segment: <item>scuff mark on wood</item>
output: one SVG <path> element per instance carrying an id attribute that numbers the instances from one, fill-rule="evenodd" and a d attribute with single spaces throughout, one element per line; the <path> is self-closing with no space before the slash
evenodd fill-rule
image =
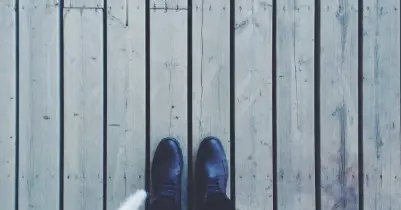
<path id="1" fill-rule="evenodd" d="M 348 118 L 347 113 L 347 105 L 343 102 L 340 106 L 336 107 L 335 111 L 333 111 L 332 116 L 337 118 L 339 125 L 339 138 L 340 144 L 337 155 L 333 156 L 334 158 L 332 159 L 333 163 L 337 165 L 336 176 L 332 178 L 326 177 L 325 182 L 327 183 L 322 183 L 322 191 L 326 194 L 331 197 L 332 203 L 328 206 L 324 207 L 333 210 L 358 210 L 358 181 L 357 177 L 358 169 L 358 165 L 357 161 L 349 162 L 349 154 L 347 151 L 347 131 Z"/>
<path id="2" fill-rule="evenodd" d="M 119 127 L 121 125 L 119 124 L 109 124 L 110 127 Z"/>
<path id="3" fill-rule="evenodd" d="M 244 20 L 239 23 L 235 24 L 235 30 L 241 29 L 248 25 L 249 21 L 247 18 L 246 20 Z"/>
<path id="4" fill-rule="evenodd" d="M 341 66 L 343 66 L 345 62 L 345 51 L 348 30 L 349 14 L 347 6 L 348 8 L 348 3 L 343 1 L 340 1 L 340 4 L 336 13 L 336 17 L 340 23 L 341 27 Z"/>

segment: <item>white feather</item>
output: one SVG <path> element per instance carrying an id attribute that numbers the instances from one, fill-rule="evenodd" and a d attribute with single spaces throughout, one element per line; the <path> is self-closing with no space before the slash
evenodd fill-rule
<path id="1" fill-rule="evenodd" d="M 126 199 L 120 206 L 118 209 L 119 210 L 139 210 L 140 206 L 145 202 L 147 195 L 146 191 L 144 190 L 139 190 L 137 191 Z"/>

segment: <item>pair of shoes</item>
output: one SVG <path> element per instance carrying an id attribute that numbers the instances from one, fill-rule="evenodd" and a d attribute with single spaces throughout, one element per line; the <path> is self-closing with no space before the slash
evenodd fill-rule
<path id="1" fill-rule="evenodd" d="M 160 206 L 164 209 L 172 209 L 181 210 L 181 181 L 183 165 L 183 158 L 179 143 L 173 138 L 165 138 L 158 144 L 154 156 L 151 171 L 152 187 L 154 198 L 154 202 L 156 206 Z M 195 168 L 195 182 L 197 185 L 196 199 L 198 204 L 204 204 L 209 197 L 213 197 L 215 195 L 225 196 L 226 192 L 228 176 L 228 165 L 224 149 L 219 139 L 215 137 L 206 137 L 201 143 L 199 147 Z"/>

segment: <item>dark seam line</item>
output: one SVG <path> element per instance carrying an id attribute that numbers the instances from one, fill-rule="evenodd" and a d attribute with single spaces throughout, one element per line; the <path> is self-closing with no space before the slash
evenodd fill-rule
<path id="1" fill-rule="evenodd" d="M 72 6 L 68 7 L 64 7 L 64 9 L 75 10 L 75 9 L 80 10 L 102 10 L 105 8 L 101 7 L 77 7 Z"/>
<path id="2" fill-rule="evenodd" d="M 320 15 L 321 9 L 320 0 L 315 0 L 315 29 L 314 34 L 315 32 L 314 55 L 314 79 L 315 83 L 314 90 L 314 94 L 315 126 L 315 169 L 315 193 L 316 210 L 321 210 L 321 171 L 320 173 L 321 165 L 321 152 L 320 147 L 321 149 L 320 116 L 320 54 L 321 34 L 320 30 L 321 22 L 321 13 Z"/>
<path id="3" fill-rule="evenodd" d="M 174 11 L 181 10 L 185 11 L 190 9 L 188 8 L 172 8 L 158 7 L 153 7 L 149 9 L 152 10 L 164 10 L 168 11 L 166 10 L 170 11 Z"/>
<path id="4" fill-rule="evenodd" d="M 231 198 L 235 210 L 236 202 L 236 198 L 235 173 L 236 175 L 235 168 L 235 153 L 236 149 L 235 144 L 236 139 L 235 134 L 235 0 L 230 0 L 230 173 L 230 190 Z"/>
<path id="5" fill-rule="evenodd" d="M 188 7 L 187 20 L 187 64 L 188 67 L 187 72 L 187 117 L 188 124 L 187 122 L 188 154 L 188 177 L 187 181 L 188 203 L 188 209 L 193 209 L 194 205 L 193 200 L 194 202 L 193 195 L 194 195 L 193 188 L 194 190 L 193 183 L 193 162 L 192 164 L 193 159 L 193 155 L 192 151 L 193 145 L 193 132 L 192 127 L 193 123 L 192 118 L 192 89 L 193 91 L 192 82 L 192 73 L 193 69 L 192 58 L 192 16 L 192 0 L 188 0 L 187 3 Z"/>
<path id="6" fill-rule="evenodd" d="M 145 1 L 145 57 L 145 88 L 146 96 L 145 103 L 146 121 L 145 125 L 146 145 L 145 171 L 145 190 L 150 193 L 150 136 L 150 122 L 151 118 L 150 113 L 150 8 L 150 1 Z M 145 209 L 149 209 L 149 198 L 145 205 Z"/>
<path id="7" fill-rule="evenodd" d="M 273 158 L 272 156 L 273 161 L 272 165 L 273 171 L 273 210 L 278 210 L 278 195 L 277 190 L 278 186 L 277 177 L 277 98 L 276 94 L 277 90 L 277 54 L 276 50 L 277 30 L 277 1 L 273 0 L 272 25 L 272 148 Z"/>
<path id="8" fill-rule="evenodd" d="M 15 0 L 15 20 L 16 24 L 15 31 L 15 57 L 16 55 L 15 62 L 16 62 L 15 67 L 15 78 L 16 82 L 15 87 L 15 114 L 16 112 L 15 121 L 15 192 L 14 196 L 15 206 L 15 210 L 19 210 L 19 154 L 19 94 L 19 60 L 20 56 L 19 45 L 19 0 Z"/>
<path id="9" fill-rule="evenodd" d="M 358 186 L 359 210 L 364 210 L 364 180 L 363 157 L 363 0 L 358 0 L 358 152 Z"/>
<path id="10" fill-rule="evenodd" d="M 107 0 L 104 0 L 103 17 L 103 204 L 103 210 L 107 210 L 107 184 L 108 180 L 107 173 L 107 141 L 108 143 L 107 134 L 107 120 L 108 122 L 107 113 L 107 59 Z"/>
<path id="11" fill-rule="evenodd" d="M 60 82 L 60 110 L 60 142 L 59 148 L 60 152 L 59 163 L 60 167 L 59 168 L 59 209 L 62 210 L 64 209 L 64 21 L 63 16 L 64 0 L 60 0 L 58 7 L 59 9 L 59 44 L 60 48 L 59 53 Z"/>

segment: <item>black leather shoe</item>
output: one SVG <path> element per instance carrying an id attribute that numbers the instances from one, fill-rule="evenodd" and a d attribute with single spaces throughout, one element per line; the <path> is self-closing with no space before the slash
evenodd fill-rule
<path id="1" fill-rule="evenodd" d="M 201 143 L 197 155 L 195 177 L 197 185 L 197 199 L 198 205 L 202 205 L 208 197 L 212 195 L 219 194 L 226 196 L 226 192 L 228 176 L 229 172 L 228 169 L 228 165 L 224 149 L 219 139 L 215 137 L 206 137 Z"/>
<path id="2" fill-rule="evenodd" d="M 156 206 L 164 207 L 162 209 L 174 209 L 181 210 L 181 180 L 183 164 L 183 158 L 181 149 L 178 141 L 173 138 L 164 138 L 158 145 L 155 152 L 153 159 L 151 171 L 151 176 L 153 195 L 153 199 L 152 199 Z M 152 209 L 158 209 L 157 207 Z"/>

